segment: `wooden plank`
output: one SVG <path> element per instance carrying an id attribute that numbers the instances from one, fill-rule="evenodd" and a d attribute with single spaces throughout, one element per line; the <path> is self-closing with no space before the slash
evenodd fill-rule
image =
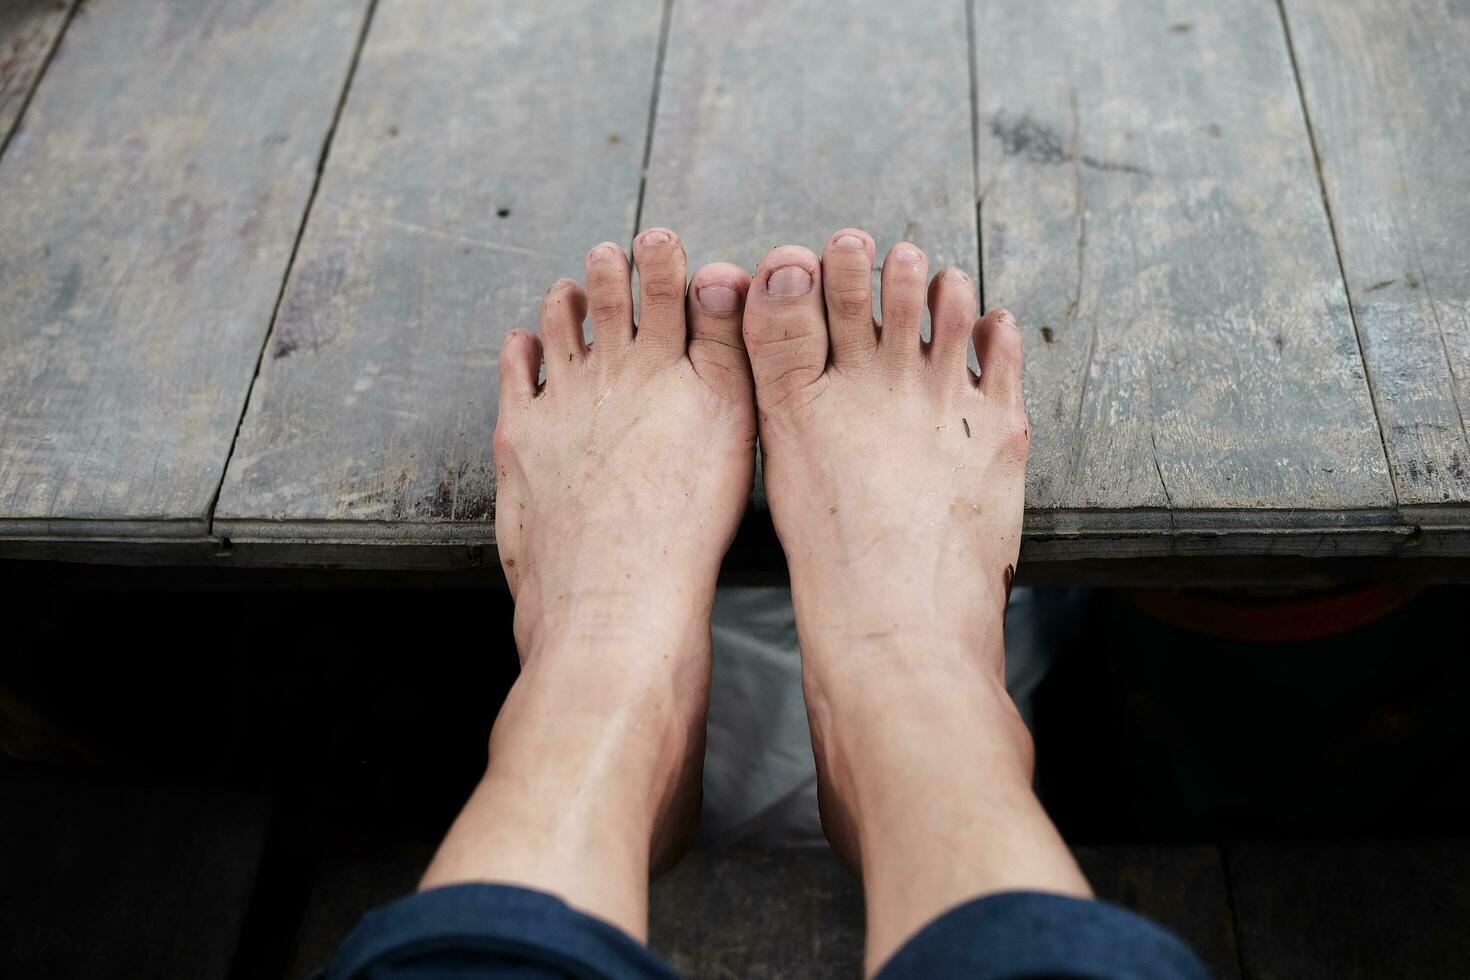
<path id="1" fill-rule="evenodd" d="M 271 810 L 268 801 L 244 793 L 201 790 L 13 769 L 0 776 L 0 918 L 4 925 L 0 953 L 0 976 L 34 978 L 228 978 L 259 871 Z"/>
<path id="2" fill-rule="evenodd" d="M 934 269 L 950 264 L 977 271 L 973 147 L 965 9 L 959 4 L 935 0 L 906 4 L 871 0 L 842 4 L 840 17 L 822 0 L 739 0 L 722 4 L 674 3 L 643 210 L 643 226 L 666 225 L 682 233 L 693 269 L 705 261 L 732 261 L 751 269 L 769 248 L 782 243 L 804 244 L 819 252 L 827 236 L 843 226 L 861 226 L 873 234 L 881 255 L 896 241 L 909 239 L 924 247 Z"/>
<path id="3" fill-rule="evenodd" d="M 1151 918 L 1189 944 L 1213 975 L 1220 980 L 1239 980 L 1241 973 L 1223 861 L 1219 847 L 1212 845 L 1134 845 L 1078 847 L 1074 852 L 1097 896 Z"/>
<path id="4" fill-rule="evenodd" d="M 351 933 L 365 913 L 414 892 L 435 851 L 434 845 L 414 840 L 401 840 L 340 830 L 334 832 L 312 878 L 294 940 L 286 977 L 300 979 L 325 966 L 339 945 Z"/>
<path id="5" fill-rule="evenodd" d="M 1470 843 L 1463 841 L 1406 841 L 1257 844 L 1231 845 L 1226 852 L 1237 920 L 1237 932 L 1244 970 L 1254 980 L 1328 980 L 1350 980 L 1385 977 L 1460 978 L 1470 975 L 1470 900 Z"/>
<path id="6" fill-rule="evenodd" d="M 790 977 L 846 979 L 863 976 L 864 916 L 861 888 L 827 848 L 782 850 L 695 851 L 685 856 L 678 866 L 654 884 L 650 897 L 650 946 L 681 975 L 696 980 L 731 977 L 763 980 Z"/>
<path id="7" fill-rule="evenodd" d="M 4 146 L 13 133 L 77 0 L 9 0 L 0 6 L 0 147 Z"/>
<path id="8" fill-rule="evenodd" d="M 1344 512 L 1388 510 L 1394 499 L 1278 12 L 1270 0 L 1143 0 L 1128 2 L 1002 0 L 975 4 L 983 271 L 987 302 L 1012 307 L 1027 332 L 1026 388 L 1034 438 L 1028 475 L 1028 506 L 1040 512 L 1156 511 L 1163 513 L 1275 509 L 1289 528 L 1341 520 Z"/>
<path id="9" fill-rule="evenodd" d="M 1289 0 L 1284 5 L 1341 252 L 1341 257 L 1399 498 L 1403 506 L 1470 503 L 1470 439 L 1464 416 L 1470 408 L 1470 263 L 1465 260 L 1470 223 L 1470 134 L 1464 123 L 1470 100 L 1470 5 L 1449 0 L 1386 3 L 1381 0 Z"/>
<path id="10" fill-rule="evenodd" d="M 693 852 L 652 888 L 650 907 L 650 945 L 686 977 L 855 977 L 862 973 L 864 913 L 860 886 L 826 848 L 808 850 Z M 1143 846 L 1079 847 L 1076 854 L 1099 896 L 1156 920 L 1191 945 L 1215 975 L 1225 980 L 1240 977 L 1223 866 L 1216 846 Z"/>
<path id="11" fill-rule="evenodd" d="M 0 535 L 202 535 L 241 412 L 361 25 L 366 0 L 271 0 L 157 4 L 94 0 L 75 18 L 0 165 L 0 426 Z"/>
<path id="12" fill-rule="evenodd" d="M 490 446 L 497 403 L 496 357 L 508 327 L 535 327 L 540 296 L 556 276 L 581 276 L 583 253 L 599 240 L 629 241 L 633 228 L 663 9 L 658 0 L 616 5 L 587 0 L 552 5 L 493 0 L 447 4 L 432 0 L 395 0 L 376 13 L 216 510 L 215 531 L 234 539 L 279 537 L 403 542 L 489 539 L 495 494 Z"/>

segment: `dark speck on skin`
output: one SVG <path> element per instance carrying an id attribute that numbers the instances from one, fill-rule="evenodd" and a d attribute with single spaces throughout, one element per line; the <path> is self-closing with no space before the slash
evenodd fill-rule
<path id="1" fill-rule="evenodd" d="M 967 438 L 971 438 L 971 431 L 970 427 L 966 418 L 962 418 L 962 424 Z"/>

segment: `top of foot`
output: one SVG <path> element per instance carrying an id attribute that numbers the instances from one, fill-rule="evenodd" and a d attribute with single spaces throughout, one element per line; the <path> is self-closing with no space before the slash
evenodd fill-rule
<path id="1" fill-rule="evenodd" d="M 937 622 L 954 622 L 973 646 L 999 657 L 1000 617 L 1019 550 L 1028 431 L 1022 396 L 1020 335 L 1009 313 L 998 309 L 977 322 L 973 279 L 957 268 L 944 268 L 929 282 L 926 255 L 911 243 L 895 244 L 882 263 L 880 326 L 872 308 L 873 239 L 860 229 L 845 229 L 831 235 L 820 259 L 805 247 L 781 246 L 766 254 L 751 282 L 743 333 L 755 378 L 767 497 L 793 573 L 800 618 L 803 592 L 826 588 L 849 597 L 827 622 L 809 623 L 806 636 L 826 631 L 850 639 Z M 982 369 L 978 379 L 966 363 L 972 336 Z M 932 340 L 923 341 L 920 324 L 926 304 L 931 314 Z M 885 571 L 882 576 L 848 574 L 856 565 Z"/>
<path id="2" fill-rule="evenodd" d="M 539 335 L 512 330 L 501 351 L 501 401 L 494 445 L 497 473 L 496 535 L 499 552 L 516 603 L 517 638 L 525 657 L 536 644 L 531 625 L 572 624 L 584 629 L 632 631 L 649 640 L 653 632 L 687 630 L 700 613 L 745 506 L 752 480 L 755 423 L 749 366 L 739 332 L 749 277 L 735 265 L 719 264 L 701 267 L 687 289 L 684 247 L 671 230 L 654 228 L 634 240 L 641 316 L 635 325 L 631 265 L 620 247 L 606 242 L 591 249 L 586 260 L 586 288 L 567 278 L 552 284 L 542 303 Z M 593 342 L 584 343 L 584 318 L 590 317 Z M 537 384 L 544 359 L 545 382 Z"/>

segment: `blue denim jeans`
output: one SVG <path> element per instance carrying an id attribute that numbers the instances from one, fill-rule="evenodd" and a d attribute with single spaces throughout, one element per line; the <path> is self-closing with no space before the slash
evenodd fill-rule
<path id="1" fill-rule="evenodd" d="M 474 978 L 641 980 L 676 977 L 672 969 L 648 949 L 612 925 L 576 911 L 553 896 L 524 888 L 486 884 L 463 884 L 430 890 L 401 899 L 368 914 L 335 954 L 324 975 L 329 980 L 468 980 Z M 1208 975 L 1194 954 L 1178 938 L 1138 915 L 1107 903 L 1033 892 L 1009 892 L 982 897 L 946 912 L 909 939 L 877 974 L 880 980 L 1054 978 L 1107 980 L 1201 980 Z"/>

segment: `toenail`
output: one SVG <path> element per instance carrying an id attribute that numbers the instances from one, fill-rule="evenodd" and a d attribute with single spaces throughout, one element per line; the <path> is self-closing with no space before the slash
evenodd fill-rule
<path id="1" fill-rule="evenodd" d="M 812 289 L 812 276 L 807 270 L 799 266 L 785 266 L 772 272 L 768 280 L 767 288 L 768 294 L 781 297 L 792 297 L 804 295 Z"/>
<path id="2" fill-rule="evenodd" d="M 916 247 L 907 243 L 900 243 L 894 247 L 892 254 L 897 259 L 904 262 L 918 262 L 922 259 L 922 255 Z"/>
<path id="3" fill-rule="evenodd" d="M 646 246 L 662 244 L 670 241 L 671 238 L 669 234 L 661 230 L 652 230 L 647 232 L 642 236 L 641 243 Z"/>
<path id="4" fill-rule="evenodd" d="M 951 267 L 945 269 L 941 274 L 941 279 L 948 281 L 967 283 L 971 282 L 969 276 L 962 271 L 956 268 Z"/>
<path id="5" fill-rule="evenodd" d="M 713 284 L 699 288 L 696 294 L 700 307 L 707 312 L 714 314 L 728 314 L 733 312 L 737 309 L 739 302 L 739 293 L 734 289 L 728 286 L 720 284 Z"/>
<path id="6" fill-rule="evenodd" d="M 834 247 L 847 249 L 850 248 L 860 249 L 865 248 L 865 243 L 861 238 L 847 233 L 836 238 L 833 243 Z"/>
<path id="7" fill-rule="evenodd" d="M 603 243 L 593 248 L 588 255 L 588 261 L 597 262 L 605 261 L 613 258 L 616 247 L 609 243 Z"/>

